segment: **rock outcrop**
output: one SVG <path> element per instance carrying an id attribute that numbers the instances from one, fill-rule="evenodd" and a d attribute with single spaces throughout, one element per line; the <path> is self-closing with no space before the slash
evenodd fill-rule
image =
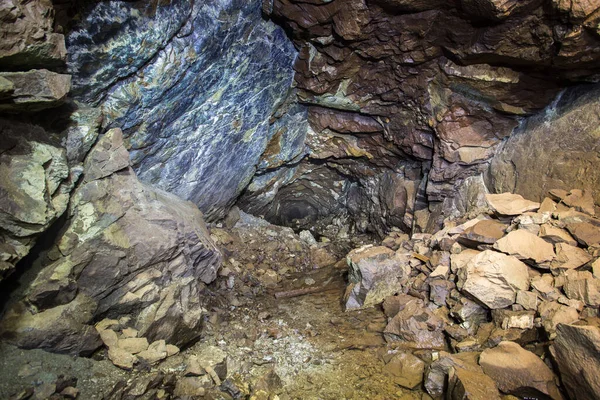
<path id="1" fill-rule="evenodd" d="M 141 180 L 178 195 L 197 204 L 209 219 L 222 218 L 250 181 L 268 144 L 286 138 L 306 123 L 305 119 L 285 116 L 288 109 L 278 110 L 288 95 L 293 76 L 292 63 L 297 53 L 280 27 L 263 19 L 259 2 L 243 0 L 203 2 L 178 0 L 157 5 L 141 2 L 99 2 L 90 7 L 74 5 L 84 17 L 73 26 L 66 39 L 69 52 L 68 70 L 73 76 L 73 95 L 75 99 L 99 105 L 105 114 L 104 127 L 121 127 L 132 159 L 132 165 Z M 271 117 L 284 119 L 283 127 L 270 122 Z M 119 26 L 113 30 L 114 20 L 120 20 Z M 288 155 L 293 157 L 296 147 Z"/>
<path id="2" fill-rule="evenodd" d="M 215 279 L 222 258 L 204 226 L 202 215 L 196 206 L 173 195 L 141 184 L 129 166 L 129 156 L 123 145 L 121 130 L 113 129 L 106 133 L 89 153 L 84 163 L 83 180 L 72 195 L 69 210 L 69 222 L 54 251 L 55 261 L 43 269 L 28 289 L 24 301 L 12 307 L 2 322 L 0 330 L 3 339 L 25 348 L 44 348 L 54 351 L 88 355 L 100 345 L 92 323 L 102 317 L 117 318 L 126 315 L 130 318 L 130 325 L 151 341 L 164 340 L 170 344 L 181 345 L 189 343 L 199 336 L 203 320 L 202 293 L 203 283 L 209 283 Z"/>

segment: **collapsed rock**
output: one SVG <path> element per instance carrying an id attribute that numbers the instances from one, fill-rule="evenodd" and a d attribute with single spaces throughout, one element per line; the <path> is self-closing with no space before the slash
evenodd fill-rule
<path id="1" fill-rule="evenodd" d="M 517 291 L 521 290 L 525 291 L 529 289 L 529 282 L 528 267 L 516 258 L 489 250 L 480 253 L 471 259 L 464 268 L 460 269 L 458 275 L 459 275 L 458 288 L 472 296 L 483 303 L 491 309 L 503 308 L 512 305 L 515 301 Z"/>
<path id="2" fill-rule="evenodd" d="M 61 257 L 43 269 L 29 289 L 26 301 L 36 307 L 15 318 L 5 318 L 1 325 L 2 336 L 10 342 L 20 346 L 44 348 L 53 351 L 76 353 L 88 353 L 98 347 L 98 341 L 81 340 L 84 348 L 69 348 L 54 345 L 57 340 L 75 340 L 89 331 L 88 323 L 101 316 L 118 317 L 122 315 L 131 315 L 132 326 L 151 341 L 164 340 L 177 345 L 187 344 L 198 337 L 204 314 L 201 299 L 202 282 L 208 283 L 215 279 L 221 260 L 221 255 L 211 240 L 202 220 L 202 215 L 195 206 L 172 195 L 143 185 L 123 161 L 128 154 L 123 148 L 121 131 L 113 128 L 98 142 L 89 157 L 106 160 L 99 175 L 98 169 L 86 168 L 84 183 L 77 188 L 71 200 L 70 219 L 67 229 L 57 243 Z M 73 300 L 75 293 L 86 298 L 88 309 L 87 320 L 80 321 L 79 308 Z M 53 324 L 68 324 L 71 320 L 80 322 L 79 327 L 66 332 L 55 328 Z M 61 315 L 52 310 L 60 306 L 72 308 L 71 314 Z M 50 313 L 54 318 L 48 319 L 40 326 L 39 313 Z M 18 332 L 33 332 L 30 334 L 15 334 Z"/>
<path id="3" fill-rule="evenodd" d="M 486 375 L 490 376 L 495 381 L 502 392 L 520 397 L 537 397 L 541 394 L 549 396 L 555 400 L 562 399 L 555 382 L 555 376 L 545 363 L 537 356 L 513 342 L 504 341 L 499 343 L 497 347 L 484 350 L 480 356 L 479 363 Z"/>
<path id="4" fill-rule="evenodd" d="M 347 258 L 350 269 L 349 275 L 350 285 L 347 290 L 345 305 L 346 310 L 369 307 L 380 303 L 387 297 L 396 294 L 406 281 L 410 271 L 408 263 L 409 255 L 394 252 L 386 247 L 365 247 L 351 251 Z"/>

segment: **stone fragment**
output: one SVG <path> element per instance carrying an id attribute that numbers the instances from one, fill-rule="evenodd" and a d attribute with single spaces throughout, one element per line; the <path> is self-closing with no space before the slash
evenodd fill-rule
<path id="1" fill-rule="evenodd" d="M 198 397 L 204 397 L 206 390 L 203 386 L 203 382 L 197 378 L 193 377 L 184 377 L 177 380 L 173 394 L 178 397 L 184 398 L 189 397 L 195 398 Z"/>
<path id="2" fill-rule="evenodd" d="M 132 328 L 126 328 L 122 330 L 121 335 L 122 338 L 137 338 L 139 332 L 136 330 Z"/>
<path id="3" fill-rule="evenodd" d="M 500 400 L 501 398 L 495 383 L 491 378 L 482 372 L 465 369 L 459 367 L 455 367 L 453 373 L 449 378 L 449 388 L 450 398 L 454 399 L 475 400 Z"/>
<path id="4" fill-rule="evenodd" d="M 200 376 L 206 374 L 206 372 L 203 366 L 201 365 L 199 360 L 197 356 L 193 355 L 187 359 L 186 364 L 186 368 L 184 372 L 184 376 Z"/>
<path id="5" fill-rule="evenodd" d="M 579 319 L 579 315 L 576 309 L 560 304 L 557 302 L 542 302 L 538 308 L 538 312 L 541 318 L 542 324 L 549 338 L 553 340 L 556 336 L 556 329 L 559 324 L 569 324 L 573 323 Z"/>
<path id="6" fill-rule="evenodd" d="M 475 332 L 478 326 L 488 320 L 488 310 L 476 302 L 463 297 L 461 297 L 457 303 L 451 308 L 450 313 L 451 316 L 459 321 L 463 327 L 468 329 L 472 332 Z"/>
<path id="7" fill-rule="evenodd" d="M 540 237 L 552 244 L 563 243 L 573 246 L 577 246 L 577 241 L 565 230 L 554 226 L 550 224 L 542 224 L 540 231 Z"/>
<path id="8" fill-rule="evenodd" d="M 384 366 L 383 371 L 391 375 L 394 383 L 408 389 L 412 389 L 419 385 L 423 380 L 423 376 L 425 364 L 421 359 L 408 352 L 399 352 Z"/>
<path id="9" fill-rule="evenodd" d="M 447 279 L 448 277 L 449 272 L 449 268 L 448 266 L 440 265 L 433 270 L 429 276 L 430 279 L 437 279 L 439 278 L 443 279 Z"/>
<path id="10" fill-rule="evenodd" d="M 3 22 L 0 28 L 0 66 L 4 69 L 25 69 L 42 66 L 53 67 L 64 65 L 67 56 L 64 35 L 53 32 L 54 13 L 53 4 L 49 2 L 37 0 L 33 1 L 11 0 L 2 4 L 2 16 Z"/>
<path id="11" fill-rule="evenodd" d="M 166 345 L 167 357 L 169 357 L 173 356 L 179 353 L 180 351 L 179 347 L 176 346 L 171 344 L 168 344 Z"/>
<path id="12" fill-rule="evenodd" d="M 496 348 L 483 350 L 479 362 L 485 373 L 495 381 L 502 392 L 521 397 L 535 396 L 539 392 L 550 397 L 555 400 L 561 400 L 562 396 L 555 384 L 555 376 L 545 363 L 536 355 L 524 349 L 515 342 L 504 341 L 499 343 Z"/>
<path id="13" fill-rule="evenodd" d="M 384 336 L 387 342 L 395 342 L 400 341 L 404 347 L 419 349 L 445 349 L 445 340 L 443 332 L 444 325 L 444 321 L 431 312 L 421 299 L 406 295 L 400 295 L 387 298 L 384 304 L 384 309 L 387 315 L 391 317 L 387 325 L 384 330 Z"/>
<path id="14" fill-rule="evenodd" d="M 577 325 L 559 324 L 557 330 L 556 339 L 551 347 L 551 351 L 559 369 L 563 383 L 568 394 L 573 398 L 584 400 L 592 400 L 597 399 L 600 388 L 600 382 L 598 378 L 600 374 L 600 330 L 598 326 L 588 325 Z"/>
<path id="15" fill-rule="evenodd" d="M 594 307 L 600 306 L 600 279 L 595 278 L 589 271 L 569 271 L 565 275 L 566 280 L 563 289 L 566 295 L 569 299 L 573 299 L 583 301 L 586 305 Z"/>
<path id="16" fill-rule="evenodd" d="M 435 398 L 440 398 L 443 394 L 448 392 L 447 376 L 453 368 L 459 368 L 471 370 L 475 372 L 482 372 L 481 368 L 478 364 L 478 360 L 480 353 L 474 352 L 466 352 L 455 354 L 451 354 L 441 350 L 437 359 L 427 368 L 424 379 L 424 387 L 431 396 Z"/>
<path id="17" fill-rule="evenodd" d="M 556 246 L 557 259 L 552 263 L 552 268 L 558 268 L 564 270 L 575 269 L 580 267 L 592 260 L 592 257 L 589 253 L 582 249 L 565 243 L 558 243 Z"/>
<path id="18" fill-rule="evenodd" d="M 542 201 L 542 202 L 538 211 L 538 212 L 543 213 L 552 213 L 557 210 L 556 209 L 556 203 L 551 199 L 547 197 Z"/>
<path id="19" fill-rule="evenodd" d="M 557 300 L 560 296 L 560 290 L 555 287 L 554 282 L 554 277 L 550 274 L 543 274 L 543 275 L 532 278 L 531 282 L 531 286 L 541 295 L 543 299 L 549 301 L 553 301 Z"/>
<path id="20" fill-rule="evenodd" d="M 0 72 L 0 77 L 10 82 L 13 87 L 9 98 L 0 99 L 0 111 L 9 112 L 39 111 L 44 109 L 57 107 L 64 102 L 71 87 L 71 75 L 61 74 L 42 69 L 43 70 L 32 70 L 25 72 Z"/>
<path id="21" fill-rule="evenodd" d="M 578 211 L 583 212 L 590 215 L 595 215 L 595 209 L 594 200 L 590 191 L 588 190 L 572 189 L 562 200 L 563 203 L 570 207 L 574 208 Z"/>
<path id="22" fill-rule="evenodd" d="M 118 347 L 127 352 L 132 354 L 136 354 L 148 349 L 149 345 L 147 338 L 125 338 L 123 339 L 119 339 L 117 343 Z"/>
<path id="23" fill-rule="evenodd" d="M 102 330 L 97 330 L 100 335 L 101 339 L 105 346 L 109 348 L 118 346 L 118 342 L 119 340 L 117 334 L 113 330 L 109 329 L 106 329 Z M 95 328 L 98 329 L 98 327 Z"/>
<path id="24" fill-rule="evenodd" d="M 502 329 L 506 330 L 515 328 L 525 330 L 534 328 L 534 321 L 535 311 L 513 311 L 504 309 L 502 310 L 492 310 L 492 318 L 496 326 Z"/>
<path id="25" fill-rule="evenodd" d="M 430 291 L 429 298 L 433 303 L 437 305 L 442 306 L 446 304 L 446 300 L 451 292 L 455 287 L 455 283 L 450 281 L 441 279 L 437 279 L 429 283 Z"/>
<path id="26" fill-rule="evenodd" d="M 482 220 L 473 226 L 465 230 L 458 238 L 459 243 L 471 247 L 476 247 L 481 244 L 492 244 L 504 236 L 507 226 L 496 220 Z"/>
<path id="27" fill-rule="evenodd" d="M 529 287 L 529 280 L 528 267 L 516 258 L 499 253 L 490 250 L 486 250 L 476 256 L 468 262 L 467 266 L 458 271 L 459 281 L 458 288 L 479 300 L 491 309 L 504 308 L 514 303 L 517 290 L 527 290 Z"/>
<path id="28" fill-rule="evenodd" d="M 167 346 L 164 340 L 157 340 L 149 345 L 147 349 L 140 352 L 136 355 L 140 358 L 143 359 L 150 364 L 154 364 L 166 358 L 168 354 L 167 351 Z"/>
<path id="29" fill-rule="evenodd" d="M 114 128 L 110 130 L 100 139 L 99 144 L 94 147 L 87 156 L 84 163 L 84 179 L 89 182 L 106 177 L 118 171 L 129 167 L 130 163 L 129 158 L 129 154 L 125 148 L 123 142 L 123 138 L 122 131 L 118 128 Z"/>
<path id="30" fill-rule="evenodd" d="M 481 252 L 476 250 L 471 249 L 467 249 L 455 254 L 451 254 L 451 269 L 453 273 L 457 273 L 458 271 L 466 266 L 470 260 Z"/>
<path id="31" fill-rule="evenodd" d="M 527 231 L 519 229 L 511 232 L 494 244 L 494 248 L 502 252 L 526 261 L 531 261 L 537 264 L 553 260 L 556 256 L 552 245 L 535 235 Z"/>
<path id="32" fill-rule="evenodd" d="M 538 304 L 538 297 L 535 293 L 528 291 L 518 291 L 516 298 L 516 303 L 520 305 L 524 308 L 528 310 L 537 310 Z"/>
<path id="33" fill-rule="evenodd" d="M 592 263 L 592 267 L 593 275 L 596 279 L 600 279 L 600 258 L 598 258 Z"/>
<path id="34" fill-rule="evenodd" d="M 118 347 L 109 347 L 108 356 L 112 363 L 118 367 L 127 370 L 131 370 L 137 361 L 137 357 L 126 351 Z"/>
<path id="35" fill-rule="evenodd" d="M 600 245 L 600 226 L 587 222 L 581 222 L 579 223 L 573 223 L 567 224 L 567 228 L 569 231 L 581 245 L 589 247 L 596 246 Z"/>
<path id="36" fill-rule="evenodd" d="M 510 216 L 522 214 L 529 211 L 535 211 L 540 208 L 540 203 L 538 203 L 524 199 L 520 194 L 504 193 L 500 194 L 489 194 L 485 196 L 491 208 L 499 214 Z"/>
<path id="37" fill-rule="evenodd" d="M 305 243 L 310 246 L 312 245 L 316 245 L 318 243 L 317 242 L 311 232 L 307 230 L 304 230 L 299 233 L 299 235 L 301 240 Z"/>
<path id="38" fill-rule="evenodd" d="M 410 267 L 408 263 L 411 254 L 399 254 L 384 246 L 376 247 L 362 248 L 351 251 L 347 256 L 347 260 L 350 267 L 349 278 L 350 283 L 347 289 L 345 299 L 345 309 L 350 310 L 369 307 L 381 303 L 386 297 L 396 294 L 406 282 L 410 272 Z"/>

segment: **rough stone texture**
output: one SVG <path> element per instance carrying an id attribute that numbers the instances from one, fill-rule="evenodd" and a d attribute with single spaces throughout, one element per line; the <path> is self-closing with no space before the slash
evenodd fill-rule
<path id="1" fill-rule="evenodd" d="M 497 347 L 484 350 L 480 356 L 479 363 L 486 375 L 490 376 L 497 384 L 501 392 L 521 397 L 537 397 L 540 393 L 547 395 L 556 400 L 563 399 L 555 383 L 555 376 L 545 363 L 536 355 L 524 349 L 516 343 L 505 341 L 499 343 Z"/>
<path id="2" fill-rule="evenodd" d="M 5 335 L 12 343 L 26 347 L 42 347 L 53 351 L 76 352 L 92 351 L 95 346 L 78 349 L 65 348 L 53 344 L 66 333 L 49 325 L 38 326 L 38 316 L 44 313 L 56 313 L 63 307 L 71 308 L 72 315 L 63 315 L 63 324 L 80 323 L 80 328 L 69 331 L 66 340 L 74 341 L 88 331 L 88 327 L 78 314 L 79 307 L 73 300 L 75 293 L 88 299 L 87 318 L 116 317 L 127 314 L 133 318 L 133 327 L 150 340 L 163 339 L 176 345 L 186 344 L 198 337 L 203 316 L 201 293 L 202 282 L 208 283 L 215 279 L 222 257 L 209 237 L 200 212 L 193 204 L 183 201 L 175 196 L 143 185 L 129 168 L 123 169 L 120 156 L 123 152 L 121 130 L 113 129 L 100 139 L 88 156 L 97 159 L 108 160 L 101 168 L 103 174 L 96 174 L 97 169 L 86 169 L 92 175 L 83 177 L 84 182 L 74 192 L 69 210 L 69 224 L 57 243 L 61 258 L 44 268 L 28 290 L 27 300 L 38 308 L 39 315 L 28 311 L 15 321 L 8 319 L 3 323 Z M 27 331 L 27 327 L 38 335 L 16 335 L 17 328 Z M 82 345 L 93 345 L 89 340 Z"/>
<path id="3" fill-rule="evenodd" d="M 397 293 L 401 290 L 402 284 L 406 282 L 410 271 L 409 261 L 410 255 L 398 254 L 386 247 L 371 247 L 366 249 L 362 248 L 354 250 L 348 254 L 347 261 L 350 267 L 349 276 L 350 285 L 348 287 L 345 302 L 345 309 L 350 310 L 371 307 L 384 301 L 384 299 Z"/>
<path id="4" fill-rule="evenodd" d="M 212 219 L 223 216 L 250 181 L 268 144 L 278 133 L 279 126 L 269 124 L 269 118 L 286 96 L 292 80 L 292 65 L 296 52 L 282 30 L 261 17 L 260 2 L 232 1 L 195 2 L 188 0 L 178 0 L 156 6 L 142 2 L 100 2 L 89 10 L 68 36 L 69 70 L 73 75 L 75 98 L 99 103 L 106 115 L 105 126 L 122 128 L 134 167 L 142 181 L 153 184 L 194 202 Z M 116 18 L 121 22 L 116 30 L 111 27 Z"/>
<path id="5" fill-rule="evenodd" d="M 24 69 L 40 67 L 48 68 L 63 65 L 66 59 L 66 52 L 64 36 L 58 33 L 53 33 L 53 19 L 54 13 L 52 1 L 47 0 L 1 0 L 0 5 L 0 68 L 13 69 Z"/>
<path id="6" fill-rule="evenodd" d="M 538 116 L 527 120 L 503 146 L 499 153 L 494 158 L 487 174 L 490 189 L 497 192 L 510 191 L 521 194 L 527 198 L 541 201 L 549 190 L 557 188 L 568 190 L 575 188 L 584 189 L 592 189 L 600 187 L 600 159 L 596 156 L 600 150 L 600 132 L 598 128 L 600 121 L 600 85 L 589 87 L 583 86 L 565 91 L 558 100 Z M 600 191 L 592 190 L 595 202 L 600 204 Z"/>
<path id="7" fill-rule="evenodd" d="M 469 0 L 451 2 L 384 0 L 366 2 L 362 0 L 321 2 L 294 0 L 275 0 L 262 3 L 265 13 L 287 28 L 300 53 L 295 66 L 299 101 L 320 108 L 319 117 L 310 121 L 317 138 L 326 136 L 341 143 L 354 141 L 339 136 L 360 133 L 376 136 L 380 129 L 390 146 L 386 148 L 401 155 L 401 162 L 407 159 L 423 162 L 423 177 L 428 181 L 424 193 L 429 201 L 429 215 L 421 209 L 420 218 L 423 229 L 430 229 L 440 222 L 437 216 L 442 212 L 447 215 L 462 206 L 456 199 L 466 180 L 486 170 L 499 145 L 517 125 L 517 118 L 530 116 L 549 104 L 560 89 L 560 80 L 543 79 L 543 75 L 575 80 L 596 78 L 600 54 L 593 7 L 573 7 L 584 11 L 571 12 L 570 6 L 550 7 L 539 1 L 505 1 Z M 321 152 L 328 155 L 329 167 L 357 162 L 340 150 Z M 595 172 L 581 178 L 593 188 Z M 546 171 L 532 163 L 530 170 Z M 573 165 L 582 165 L 578 159 Z M 573 129 L 569 134 L 578 135 Z"/>
<path id="8" fill-rule="evenodd" d="M 445 349 L 446 346 L 443 331 L 444 321 L 429 310 L 422 300 L 408 295 L 401 295 L 387 298 L 384 304 L 385 314 L 391 317 L 384 331 L 384 336 L 387 342 L 401 342 L 402 346 L 418 349 Z"/>
<path id="9" fill-rule="evenodd" d="M 439 359 L 433 362 L 428 368 L 425 374 L 424 385 L 428 393 L 435 398 L 441 398 L 443 394 L 448 391 L 447 378 L 448 373 L 454 368 L 460 368 L 464 370 L 470 370 L 477 373 L 481 373 L 482 371 L 477 362 L 480 353 L 466 352 L 455 354 L 450 354 L 443 351 L 439 353 Z"/>
<path id="10" fill-rule="evenodd" d="M 0 124 L 0 226 L 1 230 L 0 259 L 0 279 L 14 270 L 14 265 L 27 254 L 35 242 L 35 238 L 49 227 L 66 210 L 75 177 L 70 173 L 65 149 L 49 137 L 48 133 L 38 126 L 1 119 Z"/>
<path id="11" fill-rule="evenodd" d="M 410 353 L 403 352 L 394 356 L 386 365 L 382 370 L 392 376 L 394 383 L 408 389 L 413 389 L 423 381 L 423 376 L 425 364 L 422 360 Z"/>
<path id="12" fill-rule="evenodd" d="M 471 259 L 464 268 L 460 269 L 458 274 L 459 278 L 458 288 L 479 300 L 491 309 L 503 308 L 509 306 L 515 302 L 516 292 L 519 290 L 527 290 L 529 287 L 529 282 L 528 267 L 523 263 L 514 257 L 489 250 L 480 253 Z"/>
<path id="13" fill-rule="evenodd" d="M 459 236 L 458 241 L 467 246 L 475 247 L 480 244 L 494 244 L 496 241 L 504 236 L 507 226 L 498 221 L 492 220 L 483 220 L 467 229 Z"/>
<path id="14" fill-rule="evenodd" d="M 12 83 L 12 90 L 9 97 L 0 100 L 0 111 L 10 112 L 36 111 L 59 106 L 64 102 L 71 87 L 71 79 L 70 75 L 60 74 L 43 69 L 41 70 L 32 70 L 25 72 L 0 72 L 0 77 Z"/>
<path id="15" fill-rule="evenodd" d="M 536 211 L 540 206 L 540 204 L 523 198 L 521 195 L 509 193 L 502 193 L 500 194 L 490 194 L 486 195 L 487 202 L 493 210 L 502 215 L 514 216 L 522 214 L 529 211 Z"/>
<path id="16" fill-rule="evenodd" d="M 506 236 L 495 242 L 494 248 L 502 252 L 516 257 L 519 259 L 532 262 L 536 264 L 551 261 L 556 257 L 553 246 L 537 236 L 523 229 L 519 229 L 511 232 Z"/>
<path id="17" fill-rule="evenodd" d="M 551 349 L 559 369 L 563 384 L 571 397 L 584 400 L 591 400 L 596 399 L 600 390 L 600 382 L 597 378 L 600 374 L 600 329 L 596 326 L 581 326 L 560 324 L 557 330 L 557 336 Z"/>

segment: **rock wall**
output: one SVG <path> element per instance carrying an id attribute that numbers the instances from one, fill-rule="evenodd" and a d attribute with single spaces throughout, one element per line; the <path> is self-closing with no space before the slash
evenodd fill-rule
<path id="1" fill-rule="evenodd" d="M 308 179 L 305 170 L 314 171 L 314 164 L 333 170 L 348 189 L 342 190 L 329 186 L 330 198 L 307 190 L 307 197 L 321 198 L 313 203 L 330 203 L 333 197 L 358 226 L 367 224 L 373 230 L 386 230 L 392 225 L 406 229 L 429 230 L 438 227 L 444 216 L 463 212 L 486 190 L 478 176 L 489 170 L 491 160 L 517 126 L 525 138 L 545 113 L 544 109 L 566 86 L 596 81 L 599 75 L 600 45 L 598 4 L 586 1 L 547 1 L 503 2 L 491 0 L 422 1 L 414 2 L 391 0 L 313 1 L 276 0 L 263 3 L 265 13 L 286 29 L 300 53 L 294 67 L 299 102 L 309 105 L 308 155 L 301 163 L 256 178 L 248 191 L 264 201 L 266 192 L 274 199 L 272 208 L 258 207 L 265 216 L 275 212 L 290 197 L 280 188 L 291 187 L 299 180 Z M 588 122 L 581 116 L 579 128 L 569 125 L 559 146 L 566 154 L 579 151 L 576 147 L 587 141 L 578 134 Z M 591 171 L 594 161 L 583 155 L 557 169 L 568 170 L 555 180 L 564 180 L 582 169 Z M 522 144 L 511 138 L 491 167 L 491 176 L 503 174 L 494 170 L 516 153 L 525 154 L 528 150 L 510 150 Z M 596 185 L 594 174 L 590 173 L 565 184 L 570 188 Z M 497 176 L 492 190 L 506 190 L 510 183 Z M 360 203 L 361 213 L 352 213 L 351 203 Z M 242 203 L 251 211 L 255 209 L 251 198 Z M 530 171 L 534 161 L 517 167 Z M 527 186 L 533 179 L 525 178 L 518 185 Z M 590 103 L 581 99 L 573 109 Z M 314 205 L 304 199 L 306 210 Z M 570 137 L 576 138 L 570 151 Z M 540 187 L 537 197 L 546 189 Z"/>
<path id="2" fill-rule="evenodd" d="M 489 182 L 488 187 L 497 192 L 509 191 L 521 194 L 526 197 L 541 200 L 550 189 L 569 190 L 570 186 L 582 189 L 586 189 L 593 193 L 596 204 L 600 204 L 600 164 L 600 85 L 583 85 L 568 90 L 543 112 L 526 120 L 503 145 L 493 160 L 486 174 Z"/>
<path id="3" fill-rule="evenodd" d="M 205 285 L 213 281 L 221 264 L 221 255 L 210 238 L 202 215 L 197 206 L 174 195 L 141 183 L 130 166 L 130 155 L 124 146 L 122 132 L 118 127 L 102 134 L 103 109 L 94 107 L 89 97 L 112 82 L 107 78 L 111 71 L 123 72 L 124 65 L 117 62 L 112 71 L 108 61 L 100 64 L 108 69 L 99 76 L 85 75 L 89 90 L 76 101 L 70 96 L 71 75 L 63 73 L 67 69 L 64 35 L 53 32 L 55 12 L 51 2 L 45 0 L 23 1 L 0 1 L 0 181 L 0 280 L 13 273 L 19 261 L 19 273 L 28 272 L 22 281 L 24 293 L 15 292 L 8 307 L 1 303 L 0 338 L 23 348 L 39 348 L 71 354 L 90 354 L 102 344 L 94 323 L 106 317 L 115 318 L 150 338 L 180 345 L 190 344 L 200 336 L 204 315 L 202 291 Z M 102 53 L 81 52 L 80 56 L 88 61 L 102 59 Z M 11 280 L 2 282 L 6 297 L 18 284 Z M 151 36 L 139 26 L 124 25 L 140 32 L 150 47 Z M 51 248 L 31 250 L 41 237 Z M 76 92 L 81 94 L 82 78 L 74 80 Z M 55 226 L 62 215 L 65 225 Z M 153 46 L 164 45 L 159 37 Z M 54 69 L 34 69 L 42 66 Z M 31 258 L 23 260 L 32 251 Z"/>
<path id="4" fill-rule="evenodd" d="M 67 40 L 70 55 L 68 65 L 73 77 L 75 98 L 101 106 L 106 118 L 104 127 L 122 127 L 127 146 L 131 153 L 133 166 L 141 179 L 196 203 L 210 220 L 222 217 L 251 180 L 258 166 L 260 157 L 279 127 L 268 124 L 271 116 L 284 101 L 292 82 L 293 72 L 291 68 L 296 52 L 281 28 L 261 18 L 260 1 L 220 0 L 197 2 L 189 0 L 177 0 L 158 5 L 140 1 L 101 2 L 81 11 L 82 19 L 72 28 Z"/>

